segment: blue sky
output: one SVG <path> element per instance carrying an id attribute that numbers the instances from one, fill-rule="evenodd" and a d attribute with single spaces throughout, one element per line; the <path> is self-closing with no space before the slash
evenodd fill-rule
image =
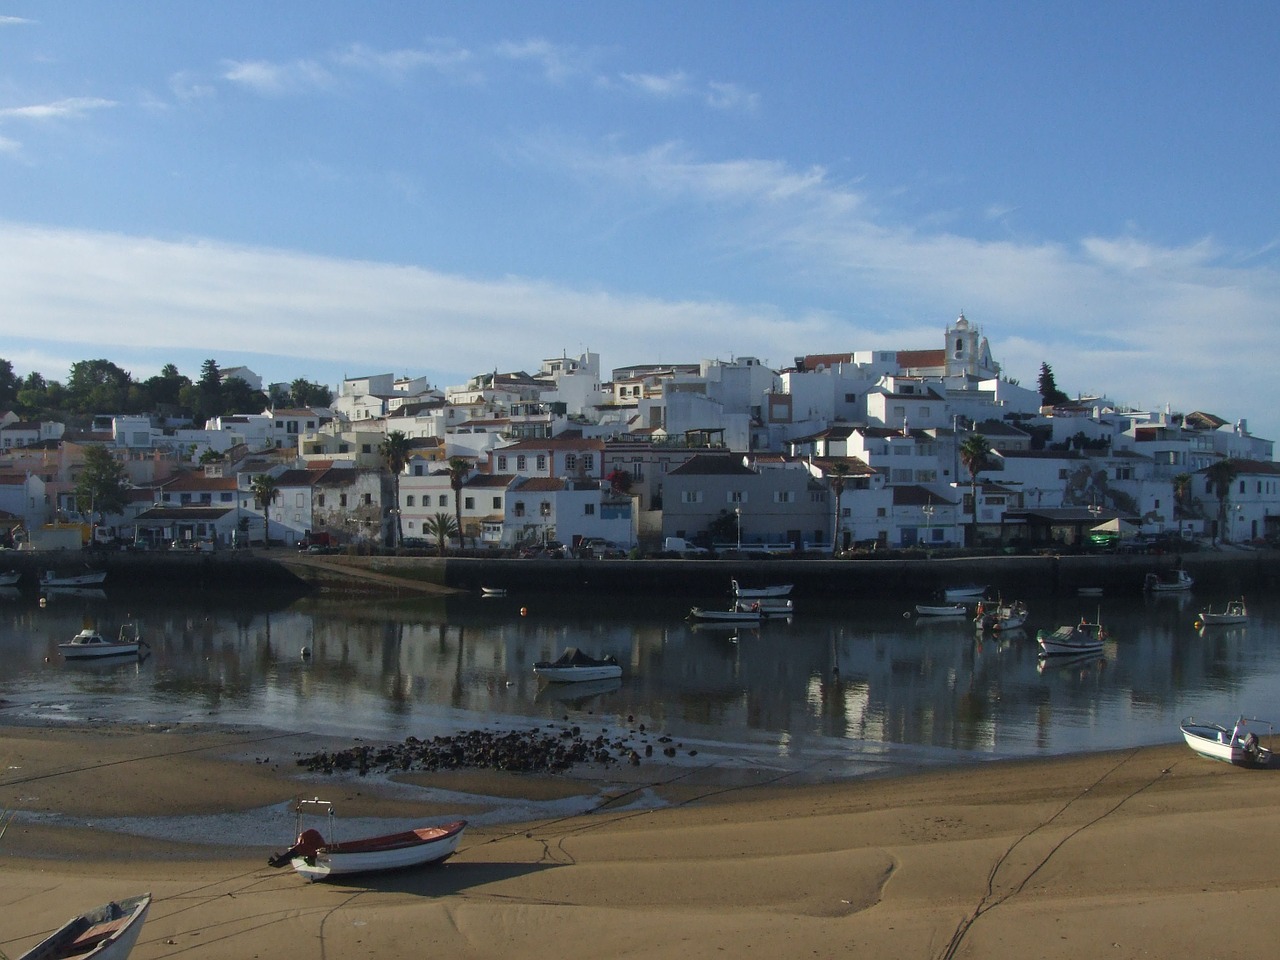
<path id="1" fill-rule="evenodd" d="M 104 357 L 145 378 L 169 361 L 194 378 L 204 358 L 253 367 L 267 379 L 323 381 L 390 371 L 450 385 L 484 369 L 536 369 L 543 358 L 594 350 L 609 367 L 749 355 L 781 368 L 803 353 L 940 347 L 943 328 L 961 311 L 982 328 L 1007 373 L 1032 387 L 1045 360 L 1066 392 L 1101 392 L 1138 407 L 1208 410 L 1280 439 L 1273 339 L 1280 303 L 1280 195 L 1276 190 L 1279 6 L 1265 3 L 647 3 L 0 2 L 0 358 L 60 380 L 75 360 Z"/>

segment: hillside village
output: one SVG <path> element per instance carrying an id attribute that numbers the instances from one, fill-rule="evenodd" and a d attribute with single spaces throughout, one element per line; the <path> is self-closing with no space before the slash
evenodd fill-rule
<path id="1" fill-rule="evenodd" d="M 753 358 L 625 367 L 603 375 L 595 353 L 544 360 L 536 373 L 489 371 L 446 389 L 390 373 L 344 380 L 332 405 L 211 418 L 203 425 L 101 411 L 88 432 L 0 413 L 0 532 L 7 545 L 39 549 L 95 543 L 152 548 L 225 549 L 264 542 L 355 550 L 398 548 L 508 550 L 556 541 L 568 547 L 601 542 L 642 554 L 686 541 L 690 548 L 839 553 L 861 549 L 974 547 L 1005 550 L 1110 546 L 1134 536 L 1169 536 L 1240 544 L 1280 535 L 1280 467 L 1273 462 L 1273 443 L 1207 412 L 1138 411 L 1098 396 L 1051 404 L 1000 369 L 982 332 L 962 315 L 940 332 L 936 347 L 797 356 L 789 368 L 774 371 Z M 106 513 L 76 494 L 91 448 L 105 449 L 122 467 L 128 490 L 123 510 Z M 235 376 L 262 390 L 254 372 L 238 367 Z"/>

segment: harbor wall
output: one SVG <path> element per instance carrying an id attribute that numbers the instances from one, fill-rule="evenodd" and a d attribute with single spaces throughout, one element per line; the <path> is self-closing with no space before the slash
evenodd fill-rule
<path id="1" fill-rule="evenodd" d="M 703 596 L 726 591 L 732 578 L 747 586 L 792 582 L 794 596 L 860 599 L 894 597 L 922 601 L 953 585 L 985 584 L 1009 597 L 1029 598 L 1074 595 L 1080 588 L 1101 587 L 1107 595 L 1138 595 L 1147 573 L 1184 566 L 1196 581 L 1195 591 L 1217 596 L 1255 595 L 1280 590 L 1280 550 L 1210 550 L 1177 557 L 1166 555 L 1057 556 L 1053 555 L 900 559 L 794 559 L 777 557 L 701 560 L 531 560 L 461 557 L 385 556 L 299 556 L 288 550 L 190 553 L 5 552 L 0 568 L 22 570 L 21 590 L 38 590 L 39 575 L 47 569 L 66 575 L 91 569 L 108 571 L 107 588 L 132 591 L 218 589 L 371 593 L 477 591 L 483 586 L 525 592 L 629 594 L 672 596 Z"/>

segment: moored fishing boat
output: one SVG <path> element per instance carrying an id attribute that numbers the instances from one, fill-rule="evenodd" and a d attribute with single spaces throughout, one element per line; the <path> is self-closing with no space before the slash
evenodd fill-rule
<path id="1" fill-rule="evenodd" d="M 619 679 L 622 674 L 622 667 L 614 657 L 610 655 L 600 658 L 593 658 L 573 646 L 563 652 L 560 657 L 553 661 L 541 661 L 534 664 L 534 673 L 541 679 L 557 683 L 592 681 Z"/>
<path id="2" fill-rule="evenodd" d="M 1052 631 L 1041 630 L 1037 634 L 1037 641 L 1040 647 L 1042 656 L 1076 656 L 1084 654 L 1100 653 L 1108 636 L 1104 626 L 1099 622 L 1092 622 L 1082 619 L 1078 624 L 1062 626 Z"/>
<path id="3" fill-rule="evenodd" d="M 1243 598 L 1228 601 L 1222 610 L 1214 611 L 1212 607 L 1207 608 L 1199 613 L 1196 623 L 1197 627 L 1217 625 L 1232 625 L 1246 623 L 1249 618 L 1247 607 Z"/>

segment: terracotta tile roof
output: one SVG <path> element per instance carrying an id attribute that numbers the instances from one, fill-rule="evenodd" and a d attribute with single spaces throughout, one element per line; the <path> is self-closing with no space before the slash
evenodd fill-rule
<path id="1" fill-rule="evenodd" d="M 897 351 L 896 357 L 899 368 L 906 369 L 924 367 L 944 367 L 946 360 L 944 349 L 933 349 L 931 350 L 913 350 Z"/>

